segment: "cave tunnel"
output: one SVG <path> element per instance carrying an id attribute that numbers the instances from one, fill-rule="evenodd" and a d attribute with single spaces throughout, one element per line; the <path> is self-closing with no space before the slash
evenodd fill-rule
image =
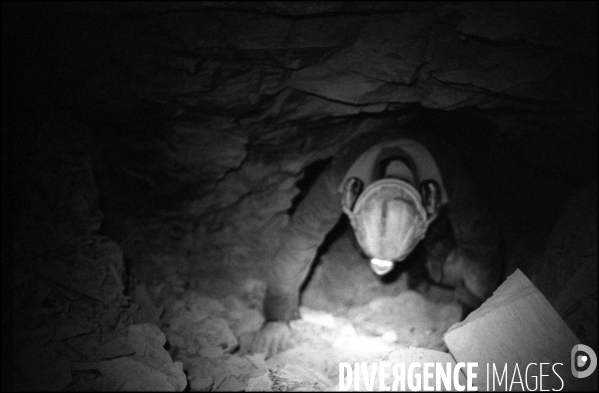
<path id="1" fill-rule="evenodd" d="M 468 213 L 483 200 L 486 216 L 498 233 L 501 266 L 488 295 L 515 273 L 532 286 L 566 336 L 597 351 L 597 2 L 167 2 L 2 2 L 2 390 L 86 390 L 291 391 L 336 389 L 341 362 L 377 362 L 404 347 L 459 357 L 443 337 L 470 312 L 461 329 L 518 302 L 513 297 L 489 311 L 492 301 L 466 309 L 455 286 L 468 287 L 466 278 L 451 286 L 431 277 L 425 238 L 387 275 L 377 276 L 350 219 L 341 210 L 341 181 L 332 174 L 350 145 L 365 149 L 390 140 L 378 134 L 385 128 L 395 140 L 426 137 L 444 142 L 436 149 L 426 147 L 439 168 L 441 183 L 462 169 L 471 182 L 437 188 L 447 199 L 448 218 L 457 195 L 477 195 L 461 205 Z M 287 326 L 286 347 L 269 357 L 255 350 L 256 336 L 274 322 Z M 497 322 L 490 345 L 510 347 L 511 332 L 537 328 Z M 540 334 L 529 341 L 550 352 L 568 340 Z M 286 262 L 294 262 L 301 253 L 303 267 L 281 275 Z M 486 227 L 473 225 L 471 239 L 482 239 Z M 268 296 L 274 297 L 278 312 L 265 310 Z M 461 278 L 477 270 L 462 262 Z M 297 305 L 290 323 L 271 315 L 290 314 Z M 322 192 L 318 209 L 305 208 Z M 459 160 L 441 159 L 449 149 Z M 455 239 L 463 232 L 452 222 Z M 597 390 L 597 371 L 589 387 Z M 413 166 L 399 160 L 412 176 Z M 333 177 L 338 183 L 321 186 Z"/>

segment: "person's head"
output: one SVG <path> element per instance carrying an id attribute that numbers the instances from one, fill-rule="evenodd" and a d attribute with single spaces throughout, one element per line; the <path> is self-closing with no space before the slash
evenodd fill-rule
<path id="1" fill-rule="evenodd" d="M 382 275 L 391 271 L 396 263 L 404 260 L 424 237 L 430 223 L 436 217 L 440 201 L 440 190 L 438 184 L 430 179 L 419 184 L 420 192 L 414 186 L 415 176 L 407 165 L 400 160 L 391 160 L 386 166 L 381 179 L 375 181 L 362 191 L 361 180 L 351 177 L 344 185 L 343 210 L 349 217 L 359 245 L 370 260 L 370 265 L 375 274 Z"/>

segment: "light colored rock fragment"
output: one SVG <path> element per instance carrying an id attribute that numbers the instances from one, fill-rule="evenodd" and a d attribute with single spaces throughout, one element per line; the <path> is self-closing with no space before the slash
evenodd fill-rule
<path id="1" fill-rule="evenodd" d="M 209 358 L 217 358 L 223 355 L 224 353 L 223 348 L 219 346 L 210 346 L 212 347 L 207 347 L 200 349 L 199 354 L 202 356 Z"/>
<path id="2" fill-rule="evenodd" d="M 100 362 L 99 367 L 102 378 L 97 381 L 96 388 L 100 390 L 117 391 L 129 391 L 133 390 L 140 391 L 175 391 L 174 386 L 169 383 L 165 374 L 154 369 L 144 364 L 127 357 L 122 357 L 111 360 Z"/>
<path id="3" fill-rule="evenodd" d="M 253 367 L 249 374 L 250 378 L 255 378 L 267 374 L 269 369 L 267 364 L 265 360 L 265 353 L 256 353 L 258 354 L 246 355 L 246 358 L 251 362 Z"/>
<path id="4" fill-rule="evenodd" d="M 199 377 L 191 379 L 190 380 L 190 386 L 192 390 L 197 391 L 207 391 L 209 387 L 213 384 L 213 379 L 210 377 Z"/>
<path id="5" fill-rule="evenodd" d="M 192 331 L 190 332 L 199 346 L 202 347 L 218 346 L 222 347 L 225 352 L 231 352 L 238 344 L 237 340 L 231 331 L 229 325 L 225 319 L 216 317 L 211 317 L 198 324 L 194 324 Z"/>
<path id="6" fill-rule="evenodd" d="M 205 312 L 211 315 L 219 315 L 223 314 L 226 310 L 224 306 L 217 300 L 212 298 L 199 296 L 201 297 L 194 298 L 195 302 L 191 306 L 191 310 L 196 310 L 201 312 Z"/>
<path id="7" fill-rule="evenodd" d="M 248 385 L 246 391 L 265 391 L 269 392 L 272 391 L 272 382 L 268 376 L 268 373 L 266 373 L 254 378 L 250 378 L 248 381 Z"/>
<path id="8" fill-rule="evenodd" d="M 164 374 L 171 385 L 177 390 L 183 390 L 187 383 L 185 375 L 180 362 L 173 363 L 171 356 L 164 347 L 166 340 L 164 333 L 157 327 L 149 323 L 144 324 L 138 324 L 129 326 L 127 340 L 129 346 L 135 350 L 135 354 L 130 357 Z"/>
<path id="9" fill-rule="evenodd" d="M 507 364 L 508 381 L 517 381 L 535 386 L 536 381 L 533 376 L 541 370 L 538 366 L 535 373 L 528 372 L 526 376 L 518 378 L 519 371 L 524 370 L 531 364 L 549 363 L 562 365 L 557 372 L 547 371 L 547 376 L 543 378 L 543 386 L 548 389 L 588 390 L 593 382 L 591 378 L 574 378 L 570 371 L 571 349 L 580 342 L 543 295 L 520 270 L 516 270 L 481 307 L 473 312 L 462 322 L 453 326 L 445 335 L 444 339 L 453 356 L 460 362 L 478 362 L 479 370 L 476 386 L 481 390 L 494 389 L 488 386 L 492 381 L 493 367 L 499 368 L 500 375 Z M 499 389 L 513 389 L 512 382 L 509 387 L 505 381 Z"/>
<path id="10" fill-rule="evenodd" d="M 201 378 L 210 377 L 216 380 L 221 377 L 226 376 L 225 370 L 221 367 L 220 362 L 216 361 L 215 359 L 211 359 L 202 357 L 197 357 L 190 360 L 188 367 L 188 372 L 190 380 L 194 378 Z"/>
<path id="11" fill-rule="evenodd" d="M 234 376 L 227 376 L 222 383 L 217 386 L 214 390 L 217 391 L 244 391 L 248 385 L 242 381 L 238 378 Z"/>
<path id="12" fill-rule="evenodd" d="M 236 311 L 229 314 L 229 319 L 231 322 L 231 328 L 234 333 L 237 337 L 246 333 L 252 333 L 258 331 L 261 327 L 264 322 L 264 318 L 258 310 L 254 309 L 245 309 L 240 311 Z"/>
<path id="13" fill-rule="evenodd" d="M 300 307 L 301 318 L 304 320 L 313 324 L 323 326 L 327 328 L 332 329 L 336 328 L 336 323 L 334 318 L 331 314 L 324 312 L 307 308 L 305 307 Z"/>

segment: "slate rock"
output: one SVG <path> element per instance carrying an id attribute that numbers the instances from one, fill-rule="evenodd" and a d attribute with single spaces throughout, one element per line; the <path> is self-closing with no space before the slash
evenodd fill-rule
<path id="1" fill-rule="evenodd" d="M 134 360 L 128 357 L 121 357 L 112 360 L 100 362 L 98 366 L 103 378 L 97 381 L 96 388 L 100 390 L 129 391 L 175 391 L 175 387 L 169 383 L 165 374 L 142 363 Z"/>
<path id="2" fill-rule="evenodd" d="M 190 376 L 190 386 L 193 391 L 208 391 L 210 387 L 211 387 L 213 383 L 213 379 L 210 377 L 197 377 L 192 379 Z"/>
<path id="3" fill-rule="evenodd" d="M 238 378 L 234 376 L 228 376 L 217 386 L 215 387 L 214 391 L 244 391 L 248 385 L 242 381 Z"/>
<path id="4" fill-rule="evenodd" d="M 184 389 L 187 383 L 186 378 L 183 372 L 182 364 L 178 362 L 173 363 L 170 355 L 164 347 L 166 340 L 164 333 L 157 327 L 152 324 L 147 323 L 128 326 L 128 345 L 135 350 L 135 354 L 131 358 L 165 374 L 167 379 L 176 390 L 180 390 Z"/>
<path id="5" fill-rule="evenodd" d="M 229 325 L 225 319 L 216 317 L 211 317 L 198 324 L 194 324 L 192 332 L 194 340 L 200 347 L 205 347 L 218 346 L 222 347 L 225 352 L 230 352 L 234 350 L 238 344 L 237 340 L 230 329 Z"/>
<path id="6" fill-rule="evenodd" d="M 248 385 L 246 391 L 268 391 L 268 392 L 272 391 L 272 382 L 269 377 L 267 372 L 257 377 L 251 378 L 248 381 Z"/>

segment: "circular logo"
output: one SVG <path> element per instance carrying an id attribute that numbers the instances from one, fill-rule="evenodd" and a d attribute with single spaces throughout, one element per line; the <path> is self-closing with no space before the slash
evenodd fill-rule
<path id="1" fill-rule="evenodd" d="M 589 346 L 582 344 L 578 344 L 573 347 L 571 351 L 571 370 L 574 377 L 579 378 L 585 378 L 591 375 L 595 371 L 597 364 L 597 358 L 595 353 Z"/>

